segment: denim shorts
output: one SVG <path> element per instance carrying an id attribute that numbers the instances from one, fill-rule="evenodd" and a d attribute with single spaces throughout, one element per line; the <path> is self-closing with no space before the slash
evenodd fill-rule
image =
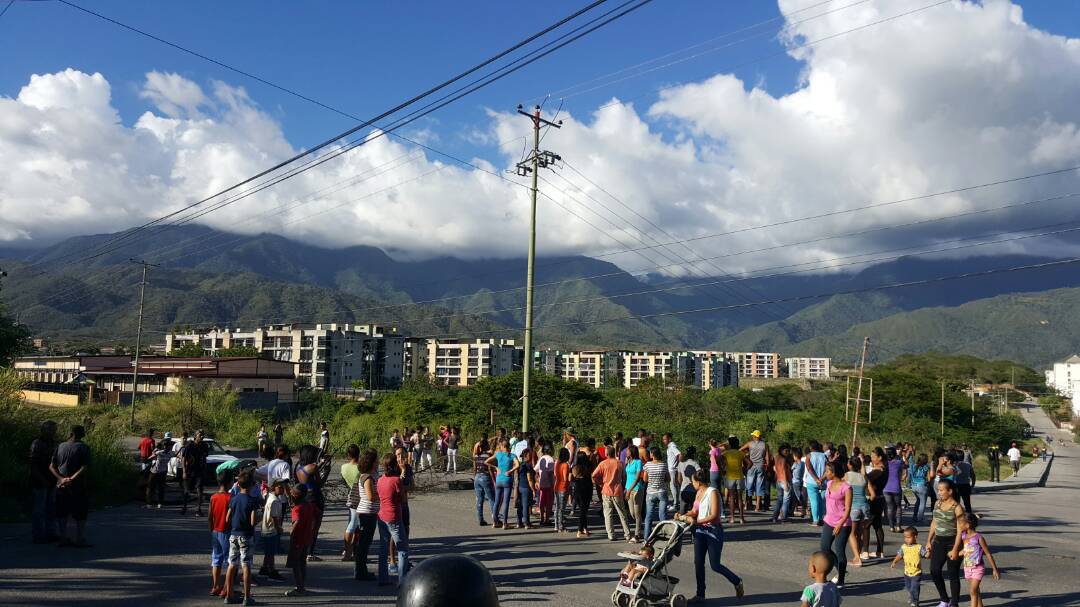
<path id="1" fill-rule="evenodd" d="M 724 478 L 724 487 L 730 491 L 732 490 L 743 491 L 745 490 L 745 483 L 744 479 L 730 479 Z"/>
<path id="2" fill-rule="evenodd" d="M 359 530 L 360 526 L 357 512 L 355 508 L 348 508 L 349 518 L 345 533 L 354 533 Z"/>
<path id="3" fill-rule="evenodd" d="M 853 505 L 850 514 L 850 521 L 855 522 L 871 518 L 870 517 L 869 505 L 865 503 L 857 505 Z"/>
<path id="4" fill-rule="evenodd" d="M 222 567 L 226 566 L 229 552 L 229 532 L 211 531 L 212 548 L 211 561 L 212 567 Z"/>

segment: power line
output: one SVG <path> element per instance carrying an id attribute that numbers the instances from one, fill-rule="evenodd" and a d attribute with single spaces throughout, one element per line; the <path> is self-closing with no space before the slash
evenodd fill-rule
<path id="1" fill-rule="evenodd" d="M 164 221 L 263 177 L 357 132 L 459 81 L 497 61 L 598 6 L 608 0 L 595 0 L 594 2 L 476 65 L 425 91 L 363 122 L 292 157 L 205 198 L 129 230 L 119 237 L 105 244 L 126 239 Z M 520 69 L 582 37 L 647 4 L 650 0 L 640 0 L 637 4 L 622 11 L 562 43 L 511 68 L 455 98 L 450 99 L 446 104 L 494 82 Z M 70 6 L 101 16 L 64 0 L 60 0 Z M 177 45 L 170 45 L 188 51 Z M 203 58 L 210 58 L 191 52 Z M 332 153 L 326 156 L 336 157 Z"/>
<path id="2" fill-rule="evenodd" d="M 2 18 L 15 2 L 15 0 L 9 0 L 9 1 L 0 12 L 0 18 Z"/>

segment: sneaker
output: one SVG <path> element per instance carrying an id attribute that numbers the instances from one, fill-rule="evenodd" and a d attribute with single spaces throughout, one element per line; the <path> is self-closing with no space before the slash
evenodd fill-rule
<path id="1" fill-rule="evenodd" d="M 488 526 L 488 524 L 486 521 L 482 520 L 479 521 L 479 526 Z"/>
<path id="2" fill-rule="evenodd" d="M 156 507 L 156 509 L 160 509 L 162 508 L 162 504 L 157 504 Z"/>
<path id="3" fill-rule="evenodd" d="M 255 605 L 259 604 L 251 597 L 247 595 L 244 599 L 242 604 L 246 606 Z"/>
<path id="4" fill-rule="evenodd" d="M 313 554 L 309 554 L 307 558 L 308 563 L 309 562 L 315 562 L 322 561 L 322 559 L 318 556 Z"/>
<path id="5" fill-rule="evenodd" d="M 741 581 L 739 584 L 735 585 L 736 598 L 737 597 L 743 597 L 745 593 L 745 589 L 743 584 Z"/>
<path id="6" fill-rule="evenodd" d="M 305 596 L 307 593 L 307 591 L 299 588 L 295 588 L 284 592 L 284 596 L 288 597 Z"/>
<path id="7" fill-rule="evenodd" d="M 229 605 L 232 604 L 239 604 L 243 601 L 237 597 L 230 597 L 226 596 L 224 599 L 223 604 Z"/>

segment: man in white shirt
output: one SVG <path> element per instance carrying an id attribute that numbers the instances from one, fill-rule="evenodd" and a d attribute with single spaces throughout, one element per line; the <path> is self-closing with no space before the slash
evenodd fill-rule
<path id="1" fill-rule="evenodd" d="M 1018 474 L 1020 468 L 1021 458 L 1021 453 L 1017 446 L 1016 442 L 1014 441 L 1007 453 L 1011 465 L 1014 471 L 1014 474 Z"/>
<path id="2" fill-rule="evenodd" d="M 672 497 L 671 501 L 672 507 L 675 511 L 680 511 L 680 489 L 678 486 L 676 478 L 681 457 L 681 453 L 677 445 L 673 440 L 671 433 L 664 433 L 662 436 L 662 441 L 666 448 L 666 463 L 668 468 L 670 480 L 670 489 Z"/>
<path id="3" fill-rule="evenodd" d="M 318 447 L 322 453 L 328 452 L 330 439 L 328 430 L 325 422 L 320 422 L 320 435 Z"/>

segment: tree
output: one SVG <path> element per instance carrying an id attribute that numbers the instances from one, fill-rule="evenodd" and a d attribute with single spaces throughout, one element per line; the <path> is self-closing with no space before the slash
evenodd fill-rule
<path id="1" fill-rule="evenodd" d="M 188 342 L 178 347 L 174 347 L 167 355 L 178 357 L 200 357 L 205 356 L 205 352 L 201 346 L 201 345 L 196 342 Z"/>
<path id="2" fill-rule="evenodd" d="M 7 316 L 4 309 L 0 306 L 0 366 L 8 366 L 16 358 L 32 351 L 32 344 L 29 331 L 25 326 L 15 323 L 13 319 Z"/>
<path id="3" fill-rule="evenodd" d="M 232 346 L 232 347 L 220 349 L 214 354 L 218 357 L 256 357 L 260 356 L 260 353 L 256 347 L 252 346 Z"/>
<path id="4" fill-rule="evenodd" d="M 366 386 L 364 380 L 356 379 L 351 382 L 351 387 L 355 390 L 365 390 Z"/>

